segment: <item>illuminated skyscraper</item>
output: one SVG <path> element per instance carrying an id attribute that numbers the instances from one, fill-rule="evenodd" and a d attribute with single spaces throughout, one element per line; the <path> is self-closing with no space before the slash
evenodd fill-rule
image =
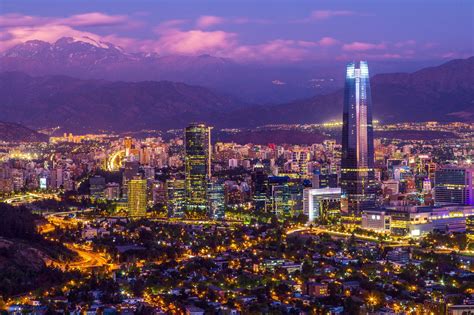
<path id="1" fill-rule="evenodd" d="M 209 214 L 211 218 L 219 220 L 224 219 L 225 215 L 225 186 L 223 180 L 213 180 L 209 182 L 208 189 L 208 200 Z"/>
<path id="2" fill-rule="evenodd" d="M 147 204 L 147 183 L 145 179 L 143 179 L 139 176 L 136 176 L 128 182 L 128 200 L 129 216 L 136 217 L 146 216 Z"/>
<path id="3" fill-rule="evenodd" d="M 175 179 L 173 178 L 166 181 L 167 195 L 167 201 L 168 215 L 172 217 L 182 217 L 184 213 L 185 207 L 186 194 L 185 185 L 185 181 L 181 179 Z"/>
<path id="4" fill-rule="evenodd" d="M 253 189 L 253 200 L 256 211 L 261 212 L 265 212 L 267 207 L 268 177 L 266 173 L 265 168 L 260 162 L 255 165 L 252 175 Z"/>
<path id="5" fill-rule="evenodd" d="M 464 205 L 474 205 L 474 168 L 468 168 L 453 166 L 445 166 L 435 172 L 435 202 L 439 204 L 448 203 Z"/>
<path id="6" fill-rule="evenodd" d="M 207 193 L 208 181 L 211 176 L 211 145 L 210 132 L 211 128 L 203 124 L 190 124 L 185 130 L 185 171 L 186 193 L 186 206 L 187 210 L 195 211 L 194 210 L 206 212 L 207 206 Z"/>
<path id="7" fill-rule="evenodd" d="M 346 74 L 343 115 L 342 149 L 341 170 L 341 180 L 343 211 L 353 214 L 358 214 L 363 210 L 369 210 L 375 208 L 374 151 L 373 131 L 372 118 L 372 106 L 368 67 L 367 62 L 361 61 L 358 63 L 349 63 L 346 68 Z"/>

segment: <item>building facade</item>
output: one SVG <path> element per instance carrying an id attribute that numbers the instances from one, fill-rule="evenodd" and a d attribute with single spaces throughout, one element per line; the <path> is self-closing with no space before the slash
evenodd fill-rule
<path id="1" fill-rule="evenodd" d="M 474 168 L 462 168 L 454 166 L 447 166 L 440 169 L 435 172 L 435 202 L 438 204 L 448 203 L 452 204 L 469 205 L 474 205 L 474 189 L 473 184 Z"/>
<path id="2" fill-rule="evenodd" d="M 142 217 L 146 215 L 147 205 L 147 181 L 139 176 L 135 176 L 133 179 L 129 180 L 128 185 L 128 200 L 129 216 L 134 217 Z"/>
<path id="3" fill-rule="evenodd" d="M 306 188 L 303 192 L 303 213 L 308 216 L 309 222 L 313 222 L 315 219 L 322 218 L 327 219 L 339 215 L 340 211 L 341 195 L 341 188 L 324 188 L 318 189 L 310 188 Z"/>
<path id="4" fill-rule="evenodd" d="M 370 210 L 375 208 L 374 151 L 373 131 L 372 118 L 372 106 L 368 66 L 365 61 L 359 61 L 361 62 L 348 64 L 346 70 L 346 77 L 344 98 L 343 121 L 342 144 L 341 175 L 341 181 L 343 204 L 343 211 L 352 214 L 358 215 L 364 210 Z"/>
<path id="5" fill-rule="evenodd" d="M 211 176 L 211 136 L 210 134 L 211 128 L 203 124 L 190 124 L 185 130 L 185 171 L 186 193 L 186 208 L 190 211 L 201 211 L 205 214 L 207 207 L 207 194 L 208 182 Z"/>

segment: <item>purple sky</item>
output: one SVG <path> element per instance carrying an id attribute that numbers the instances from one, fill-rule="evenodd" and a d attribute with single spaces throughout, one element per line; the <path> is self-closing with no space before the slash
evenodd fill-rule
<path id="1" fill-rule="evenodd" d="M 128 51 L 152 51 L 163 55 L 174 54 L 196 55 L 205 54 L 232 58 L 244 62 L 275 62 L 282 63 L 312 60 L 344 60 L 358 58 L 374 60 L 424 60 L 461 58 L 473 55 L 474 47 L 473 39 L 474 0 L 460 1 L 453 0 L 439 1 L 391 1 L 387 0 L 315 1 L 294 0 L 290 1 L 242 0 L 201 1 L 197 0 L 149 1 L 136 0 L 52 1 L 28 0 L 2 0 L 0 4 L 0 51 L 34 38 L 52 42 L 63 36 L 87 37 L 116 44 Z"/>

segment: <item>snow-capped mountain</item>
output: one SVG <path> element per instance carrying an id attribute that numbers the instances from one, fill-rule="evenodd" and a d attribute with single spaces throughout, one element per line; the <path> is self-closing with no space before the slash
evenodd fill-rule
<path id="1" fill-rule="evenodd" d="M 316 87 L 309 80 L 315 77 L 321 77 L 321 73 L 312 69 L 242 64 L 237 63 L 232 60 L 208 55 L 193 56 L 171 55 L 162 56 L 153 52 L 131 53 L 111 43 L 98 41 L 88 37 L 73 38 L 69 37 L 64 37 L 53 43 L 36 40 L 32 40 L 18 45 L 0 54 L 0 71 L 20 71 L 32 75 L 66 75 L 86 79 L 98 79 L 127 81 L 164 80 L 183 82 L 189 84 L 205 86 L 226 93 L 235 95 L 249 102 L 266 102 L 279 103 L 298 98 L 307 97 L 331 91 L 338 87 L 341 82 L 326 80 L 326 83 Z M 277 85 L 273 82 L 285 82 L 285 85 Z"/>

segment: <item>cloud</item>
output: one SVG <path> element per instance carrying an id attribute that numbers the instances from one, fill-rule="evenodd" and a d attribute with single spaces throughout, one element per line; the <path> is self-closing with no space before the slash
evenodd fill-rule
<path id="1" fill-rule="evenodd" d="M 45 17 L 31 16 L 15 13 L 7 14 L 0 16 L 0 27 L 31 26 L 38 26 L 50 24 L 71 26 L 76 27 L 88 27 L 92 26 L 96 27 L 101 26 L 109 26 L 134 23 L 125 15 L 110 15 L 99 12 L 88 12 L 90 13 L 78 14 L 63 18 L 53 17 Z"/>
<path id="2" fill-rule="evenodd" d="M 300 19 L 298 19 L 290 21 L 290 22 L 295 23 L 310 23 L 316 21 L 320 21 L 330 19 L 336 17 L 344 17 L 358 15 L 358 13 L 354 11 L 344 10 L 313 10 L 308 17 Z"/>
<path id="3" fill-rule="evenodd" d="M 409 47 L 416 45 L 416 41 L 414 40 L 407 40 L 405 41 L 401 41 L 394 44 L 394 46 L 398 48 Z"/>
<path id="4" fill-rule="evenodd" d="M 245 17 L 225 17 L 227 18 L 217 16 L 205 15 L 206 16 L 201 16 L 197 19 L 195 24 L 197 28 L 201 29 L 205 29 L 213 26 L 225 24 L 235 24 L 239 25 L 244 24 L 271 24 L 272 21 L 265 19 L 257 19 Z"/>
<path id="5" fill-rule="evenodd" d="M 202 16 L 195 20 L 189 20 L 179 19 L 164 21 L 156 26 L 153 30 L 153 35 L 146 38 L 136 38 L 123 36 L 117 29 L 121 29 L 124 25 L 128 25 L 134 21 L 125 16 L 117 15 L 108 15 L 97 11 L 60 18 L 39 17 L 14 14 L 0 15 L 0 52 L 23 42 L 36 39 L 52 43 L 62 37 L 89 38 L 96 41 L 109 42 L 119 46 L 130 52 L 155 52 L 161 55 L 170 55 L 175 54 L 190 55 L 209 54 L 220 57 L 232 58 L 237 61 L 250 62 L 292 62 L 307 59 L 331 59 L 335 56 L 344 60 L 357 58 L 372 59 L 387 59 L 414 58 L 421 49 L 425 49 L 422 43 L 418 43 L 413 40 L 373 43 L 360 41 L 348 42 L 342 42 L 335 38 L 327 36 L 316 39 L 273 38 L 268 40 L 251 44 L 246 43 L 237 33 L 216 29 L 207 28 L 221 24 L 267 23 L 267 21 L 244 18 L 208 16 Z M 337 11 L 319 10 L 312 13 L 312 19 L 326 19 L 335 16 L 344 16 L 356 14 L 351 11 Z M 83 27 L 114 26 L 101 29 L 101 35 Z M 447 52 L 444 57 L 449 57 L 453 55 Z"/>
<path id="6" fill-rule="evenodd" d="M 6 27 L 23 26 L 27 26 L 43 24 L 48 21 L 48 19 L 40 17 L 31 16 L 18 14 L 16 13 L 10 13 L 12 14 L 7 14 L 0 16 L 0 27 Z"/>
<path id="7" fill-rule="evenodd" d="M 377 44 L 364 42 L 353 42 L 351 43 L 342 45 L 342 49 L 346 51 L 358 51 L 377 50 L 382 50 L 387 48 L 386 44 L 385 43 L 381 43 Z"/>
<path id="8" fill-rule="evenodd" d="M 357 14 L 353 11 L 345 10 L 316 10 L 311 12 L 310 19 L 313 20 L 323 20 L 328 19 L 333 17 L 344 16 L 351 16 Z"/>
<path id="9" fill-rule="evenodd" d="M 65 25 L 46 24 L 41 26 L 25 26 L 9 28 L 1 32 L 0 38 L 2 38 L 0 45 L 3 51 L 18 44 L 31 40 L 39 40 L 49 42 L 54 42 L 62 37 L 88 37 L 94 40 L 99 41 L 101 37 L 93 33 L 81 31 L 77 30 Z"/>
<path id="10" fill-rule="evenodd" d="M 224 23 L 225 21 L 225 19 L 221 17 L 215 16 L 205 15 L 207 16 L 202 16 L 198 18 L 196 22 L 196 26 L 199 28 L 208 28 L 208 27 Z"/>
<path id="11" fill-rule="evenodd" d="M 325 47 L 333 46 L 338 44 L 339 42 L 339 41 L 333 38 L 329 37 L 322 37 L 318 42 L 319 45 Z"/>
<path id="12" fill-rule="evenodd" d="M 99 12 L 92 12 L 88 13 L 74 15 L 63 19 L 59 19 L 54 23 L 61 24 L 72 26 L 81 26 L 85 27 L 94 26 L 94 27 L 101 26 L 108 26 L 117 25 L 130 22 L 129 21 L 128 17 L 124 15 L 109 15 Z"/>
<path id="13" fill-rule="evenodd" d="M 256 61 L 263 62 L 293 62 L 302 60 L 311 56 L 312 51 L 311 49 L 318 46 L 318 42 L 304 41 L 299 41 L 284 39 L 273 39 L 262 44 L 252 45 L 241 45 L 234 48 L 229 52 L 230 57 L 241 61 L 252 62 Z"/>
<path id="14" fill-rule="evenodd" d="M 236 45 L 236 39 L 237 35 L 233 33 L 221 31 L 205 31 L 194 29 L 185 31 L 177 28 L 163 28 L 162 26 L 155 29 L 155 31 L 160 37 L 152 44 L 154 52 L 172 54 L 192 54 L 217 53 Z"/>

